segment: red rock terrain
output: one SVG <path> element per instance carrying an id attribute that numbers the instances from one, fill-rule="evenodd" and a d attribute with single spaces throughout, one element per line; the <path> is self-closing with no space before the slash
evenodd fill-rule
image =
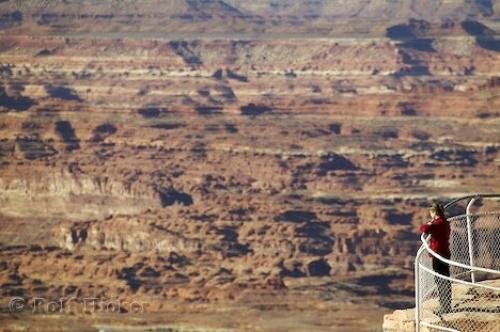
<path id="1" fill-rule="evenodd" d="M 371 331 L 380 329 L 383 314 L 396 308 L 413 306 L 413 259 L 418 243 L 417 225 L 427 219 L 426 207 L 433 198 L 445 200 L 471 192 L 499 192 L 500 129 L 498 5 L 489 1 L 394 1 L 389 4 L 376 1 L 200 1 L 108 1 L 36 2 L 0 1 L 0 289 L 2 296 L 0 324 L 4 330 L 53 330 L 194 329 L 222 329 L 278 331 L 307 330 Z M 45 302 L 35 314 L 29 306 L 12 315 L 7 304 L 14 297 L 21 297 L 29 304 L 36 297 L 48 300 L 93 298 L 141 303 L 141 308 L 124 305 L 118 310 L 88 308 L 77 301 L 66 300 L 63 312 L 49 312 Z"/>

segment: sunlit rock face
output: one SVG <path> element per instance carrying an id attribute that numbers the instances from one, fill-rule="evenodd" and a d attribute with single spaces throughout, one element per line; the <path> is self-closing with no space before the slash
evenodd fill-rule
<path id="1" fill-rule="evenodd" d="M 328 327 L 357 331 L 381 325 L 383 314 L 397 307 L 413 306 L 413 258 L 418 245 L 417 225 L 426 220 L 428 202 L 468 193 L 499 191 L 499 101 L 498 4 L 487 1 L 239 1 L 77 1 L 65 2 L 33 1 L 30 7 L 18 1 L 0 1 L 0 293 L 6 299 L 15 296 L 55 299 L 66 296 L 132 299 L 149 303 L 143 323 L 167 329 L 177 327 L 312 330 Z M 84 315 L 76 309 L 75 315 L 61 315 L 64 322 L 87 329 L 140 324 L 129 315 Z M 1 319 L 13 329 L 39 324 L 52 331 L 55 323 L 46 315 L 32 315 L 21 321 L 3 315 Z"/>

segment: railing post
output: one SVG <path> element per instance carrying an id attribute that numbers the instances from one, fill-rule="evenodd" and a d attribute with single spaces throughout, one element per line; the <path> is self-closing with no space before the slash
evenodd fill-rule
<path id="1" fill-rule="evenodd" d="M 416 256 L 415 263 L 415 316 L 415 328 L 416 332 L 420 332 L 420 282 L 419 269 L 419 265 L 420 255 L 422 250 L 420 249 L 419 249 Z"/>
<path id="2" fill-rule="evenodd" d="M 467 232 L 468 238 L 469 260 L 470 266 L 474 268 L 473 247 L 472 230 L 470 214 L 470 210 L 475 201 L 476 201 L 476 196 L 469 201 L 466 210 Z M 471 270 L 471 279 L 472 283 L 475 283 L 475 274 L 474 270 Z"/>
<path id="3" fill-rule="evenodd" d="M 425 247 L 422 245 L 418 250 L 416 256 L 414 266 L 415 264 L 415 328 L 416 332 L 420 332 L 420 320 L 421 300 L 421 296 L 420 273 L 420 258 L 424 251 Z"/>

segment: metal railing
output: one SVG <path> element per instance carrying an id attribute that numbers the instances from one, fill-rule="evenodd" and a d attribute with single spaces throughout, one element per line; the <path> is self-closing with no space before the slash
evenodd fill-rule
<path id="1" fill-rule="evenodd" d="M 417 332 L 424 328 L 428 331 L 500 331 L 500 210 L 472 214 L 471 209 L 474 203 L 481 199 L 500 199 L 500 194 L 476 194 L 455 199 L 444 206 L 447 215 L 461 203 L 468 200 L 465 214 L 461 214 L 447 218 L 450 224 L 450 247 L 451 255 L 449 259 L 441 256 L 429 247 L 429 236 L 421 235 L 422 245 L 416 254 L 415 265 L 415 323 Z"/>

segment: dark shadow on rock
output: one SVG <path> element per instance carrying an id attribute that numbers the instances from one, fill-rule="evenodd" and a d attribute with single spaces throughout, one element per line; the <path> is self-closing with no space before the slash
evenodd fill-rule
<path id="1" fill-rule="evenodd" d="M 140 279 L 136 276 L 137 271 L 143 266 L 143 263 L 138 263 L 131 267 L 122 268 L 121 270 L 116 271 L 116 272 L 118 279 L 120 279 L 125 280 L 127 284 L 134 293 L 139 289 L 142 283 Z"/>
<path id="2" fill-rule="evenodd" d="M 305 130 L 300 132 L 300 134 L 305 136 L 309 138 L 314 138 L 323 136 L 331 134 L 332 133 L 328 130 L 320 128 L 314 128 L 310 130 Z"/>
<path id="3" fill-rule="evenodd" d="M 409 166 L 409 162 L 405 157 L 404 155 L 400 154 L 396 154 L 394 155 L 390 155 L 378 156 L 376 159 L 377 163 L 385 168 L 392 168 L 394 167 L 405 168 Z"/>
<path id="4" fill-rule="evenodd" d="M 311 276 L 329 276 L 331 268 L 327 261 L 323 259 L 319 259 L 311 262 L 307 265 L 308 274 Z"/>
<path id="5" fill-rule="evenodd" d="M 380 136 L 384 139 L 386 140 L 389 139 L 397 139 L 399 136 L 398 130 L 396 128 L 386 127 L 384 128 L 379 128 L 375 130 L 374 131 L 373 133 L 378 136 Z"/>
<path id="6" fill-rule="evenodd" d="M 223 70 L 221 69 L 216 70 L 213 74 L 212 77 L 218 80 L 222 80 L 223 78 Z"/>
<path id="7" fill-rule="evenodd" d="M 235 102 L 237 99 L 235 94 L 233 90 L 230 86 L 219 86 L 218 89 L 221 95 L 224 99 L 224 102 Z"/>
<path id="8" fill-rule="evenodd" d="M 422 141 L 426 141 L 430 138 L 430 134 L 427 132 L 419 129 L 415 129 L 411 131 L 411 136 L 416 139 Z"/>
<path id="9" fill-rule="evenodd" d="M 77 101 L 81 102 L 82 100 L 78 95 L 75 90 L 72 89 L 67 87 L 47 85 L 45 88 L 50 97 L 68 101 Z"/>
<path id="10" fill-rule="evenodd" d="M 481 12 L 481 14 L 487 17 L 492 16 L 494 13 L 493 1 L 491 0 L 474 0 L 475 3 L 479 8 Z"/>
<path id="11" fill-rule="evenodd" d="M 186 193 L 177 190 L 173 188 L 161 188 L 157 190 L 159 196 L 161 204 L 164 207 L 173 205 L 176 203 L 186 206 L 193 205 L 193 200 L 192 196 Z"/>
<path id="12" fill-rule="evenodd" d="M 405 64 L 414 66 L 415 65 L 421 65 L 422 63 L 422 61 L 416 58 L 410 53 L 404 50 L 398 50 L 398 54 L 401 58 L 402 62 Z"/>
<path id="13" fill-rule="evenodd" d="M 408 295 L 410 296 L 414 293 L 410 290 L 405 289 L 397 290 L 390 287 L 391 283 L 394 279 L 400 278 L 400 276 L 376 275 L 371 276 L 367 276 L 361 277 L 356 280 L 356 284 L 366 287 L 366 289 L 361 289 L 355 293 L 362 296 L 372 294 L 374 289 L 375 294 L 382 295 L 394 294 L 403 295 Z M 373 290 L 368 289 L 373 287 Z"/>
<path id="14" fill-rule="evenodd" d="M 424 20 L 418 20 L 413 18 L 409 20 L 408 24 L 401 24 L 390 27 L 386 29 L 386 36 L 391 39 L 399 41 L 398 47 L 410 49 L 413 49 L 424 52 L 436 52 L 432 45 L 433 39 L 426 37 L 430 29 L 430 23 Z"/>
<path id="15" fill-rule="evenodd" d="M 497 52 L 500 52 L 500 39 L 496 39 L 483 37 L 476 37 L 476 41 L 480 47 L 484 48 L 485 49 Z"/>
<path id="16" fill-rule="evenodd" d="M 186 3 L 189 7 L 189 11 L 197 14 L 199 18 L 212 19 L 212 13 L 219 13 L 219 15 L 223 15 L 225 17 L 233 19 L 236 18 L 246 18 L 250 17 L 239 10 L 239 9 L 221 0 L 216 1 L 210 0 L 186 0 Z"/>
<path id="17" fill-rule="evenodd" d="M 116 133 L 117 129 L 114 125 L 108 122 L 100 125 L 94 128 L 93 132 L 93 136 L 90 140 L 94 142 L 99 142 L 106 138 L 107 137 L 115 133 Z"/>
<path id="18" fill-rule="evenodd" d="M 391 75 L 398 78 L 399 78 L 407 76 L 430 76 L 431 74 L 427 65 L 418 65 L 416 66 L 405 67 L 400 69 L 396 72 Z"/>
<path id="19" fill-rule="evenodd" d="M 225 130 L 230 133 L 237 133 L 238 131 L 238 127 L 237 129 L 236 125 L 229 123 L 225 123 L 224 126 Z"/>
<path id="20" fill-rule="evenodd" d="M 341 129 L 342 125 L 339 123 L 332 123 L 328 125 L 328 127 L 331 133 L 336 134 L 338 134 L 337 135 L 341 133 Z"/>
<path id="21" fill-rule="evenodd" d="M 179 41 L 171 41 L 167 44 L 173 49 L 175 53 L 181 57 L 185 63 L 189 65 L 193 65 L 197 66 L 202 64 L 201 59 L 194 53 L 193 48 L 197 46 L 199 42 L 195 41 L 188 42 L 188 41 L 181 40 Z"/>
<path id="22" fill-rule="evenodd" d="M 248 82 L 248 78 L 245 76 L 237 73 L 231 70 L 227 69 L 226 71 L 227 75 L 228 78 L 236 80 L 242 82 Z"/>
<path id="23" fill-rule="evenodd" d="M 152 128 L 162 129 L 167 130 L 177 129 L 180 128 L 185 127 L 185 124 L 177 123 L 159 123 L 161 124 L 156 124 L 149 126 Z"/>
<path id="24" fill-rule="evenodd" d="M 401 115 L 408 116 L 416 116 L 417 114 L 416 108 L 412 103 L 406 102 L 399 102 L 397 106 L 401 111 Z"/>
<path id="25" fill-rule="evenodd" d="M 392 26 L 386 29 L 386 36 L 394 40 L 402 40 L 416 37 L 410 26 L 406 24 L 400 24 L 398 25 Z"/>
<path id="26" fill-rule="evenodd" d="M 419 244 L 420 246 L 420 241 L 419 236 L 416 232 L 416 230 L 411 229 L 409 230 L 399 230 L 393 235 L 393 239 L 397 241 L 414 241 L 415 243 L 415 250 L 418 249 Z M 406 225 L 411 225 L 411 220 L 410 222 Z"/>
<path id="27" fill-rule="evenodd" d="M 74 129 L 69 121 L 57 121 L 55 125 L 55 129 L 56 133 L 60 136 L 64 143 L 66 143 L 66 149 L 69 151 L 74 150 L 79 148 L 79 140 L 76 136 Z"/>
<path id="28" fill-rule="evenodd" d="M 481 47 L 485 49 L 497 52 L 500 52 L 500 40 L 498 37 L 496 32 L 485 25 L 479 22 L 471 20 L 466 20 L 461 23 L 462 28 L 470 35 L 475 37 L 476 43 Z"/>
<path id="29" fill-rule="evenodd" d="M 479 37 L 492 37 L 495 35 L 495 31 L 491 29 L 485 25 L 477 21 L 470 20 L 466 20 L 461 23 L 462 28 L 466 31 L 469 35 Z"/>
<path id="30" fill-rule="evenodd" d="M 138 114 L 139 114 L 145 118 L 155 118 L 159 116 L 160 114 L 161 109 L 157 107 L 145 107 L 137 110 Z"/>
<path id="31" fill-rule="evenodd" d="M 211 124 L 206 124 L 204 130 L 210 132 L 218 132 L 220 129 L 218 124 L 217 124 L 209 123 Z"/>
<path id="32" fill-rule="evenodd" d="M 405 213 L 394 211 L 390 211 L 386 214 L 386 218 L 389 223 L 393 225 L 411 225 L 411 222 L 413 217 L 413 213 Z"/>
<path id="33" fill-rule="evenodd" d="M 350 160 L 343 156 L 335 154 L 327 154 L 329 155 L 322 156 L 320 164 L 318 166 L 317 174 L 320 176 L 325 176 L 328 172 L 338 170 L 357 170 L 357 167 Z"/>
<path id="34" fill-rule="evenodd" d="M 272 108 L 262 105 L 257 105 L 253 103 L 249 104 L 240 108 L 242 116 L 243 115 L 254 117 L 263 114 L 271 112 Z"/>
<path id="35" fill-rule="evenodd" d="M 199 106 L 195 108 L 196 112 L 201 115 L 212 115 L 221 114 L 222 112 L 223 107 L 217 106 Z"/>
<path id="36" fill-rule="evenodd" d="M 37 103 L 34 100 L 28 97 L 22 96 L 9 96 L 3 87 L 0 87 L 0 106 L 8 109 L 12 109 L 16 111 L 25 111 Z"/>
<path id="37" fill-rule="evenodd" d="M 192 152 L 194 158 L 198 159 L 202 159 L 207 157 L 207 144 L 201 141 L 195 141 L 190 151 Z"/>
<path id="38" fill-rule="evenodd" d="M 14 74 L 12 70 L 12 66 L 14 65 L 0 65 L 0 75 L 4 75 L 12 76 Z M 2 89 L 1 86 L 0 89 Z"/>
<path id="39" fill-rule="evenodd" d="M 19 26 L 23 21 L 23 14 L 21 11 L 17 10 L 9 13 L 4 13 L 0 15 L 0 29 L 7 29 L 15 26 Z"/>
<path id="40" fill-rule="evenodd" d="M 425 52 L 436 52 L 432 45 L 433 41 L 433 39 L 429 38 L 418 38 L 416 39 L 408 40 L 397 45 L 404 48 L 409 48 Z"/>
<path id="41" fill-rule="evenodd" d="M 286 277 L 299 278 L 307 276 L 302 270 L 302 263 L 300 262 L 294 262 L 296 263 L 292 266 L 288 268 L 283 266 L 281 266 L 280 275 L 282 277 Z"/>
<path id="42" fill-rule="evenodd" d="M 447 162 L 452 164 L 456 166 L 473 166 L 477 164 L 476 153 L 475 151 L 455 149 L 450 150 L 442 150 L 431 153 L 431 159 L 442 162 Z"/>
<path id="43" fill-rule="evenodd" d="M 219 249 L 223 251 L 226 257 L 234 257 L 244 255 L 250 252 L 249 245 L 247 244 L 242 244 L 238 242 L 238 234 L 234 227 L 224 227 L 217 230 L 217 234 L 223 235 L 222 242 Z"/>
<path id="44" fill-rule="evenodd" d="M 379 306 L 387 308 L 393 310 L 401 310 L 410 309 L 414 307 L 415 305 L 414 300 L 410 300 L 406 301 L 402 300 L 377 300 L 376 302 Z"/>
<path id="45" fill-rule="evenodd" d="M 39 137 L 35 136 L 36 137 L 17 137 L 15 142 L 18 147 L 22 153 L 25 159 L 33 160 L 41 158 L 53 156 L 53 155 L 57 154 L 57 150 L 50 145 L 41 140 Z"/>
<path id="46" fill-rule="evenodd" d="M 296 231 L 297 235 L 305 237 L 316 238 L 321 238 L 330 239 L 329 234 L 329 224 L 325 222 L 309 222 L 297 228 Z M 313 218 L 308 219 L 308 220 L 313 219 L 315 219 L 315 214 Z"/>
<path id="47" fill-rule="evenodd" d="M 309 222 L 299 226 L 296 230 L 296 234 L 301 240 L 299 247 L 299 251 L 306 254 L 315 256 L 319 256 L 326 255 L 332 252 L 332 246 L 334 242 L 333 238 L 331 237 L 329 224 L 325 222 Z"/>
<path id="48" fill-rule="evenodd" d="M 350 203 L 349 201 L 338 197 L 321 197 L 313 199 L 323 204 L 333 206 L 341 207 L 346 205 Z"/>
<path id="49" fill-rule="evenodd" d="M 49 56 L 53 54 L 53 51 L 49 50 L 45 48 L 43 49 L 36 54 L 35 57 L 38 57 Z"/>
<path id="50" fill-rule="evenodd" d="M 313 212 L 306 211 L 300 210 L 288 210 L 274 217 L 275 222 L 276 221 L 281 221 L 298 223 L 303 222 L 308 222 L 312 221 L 317 220 L 317 215 Z"/>

